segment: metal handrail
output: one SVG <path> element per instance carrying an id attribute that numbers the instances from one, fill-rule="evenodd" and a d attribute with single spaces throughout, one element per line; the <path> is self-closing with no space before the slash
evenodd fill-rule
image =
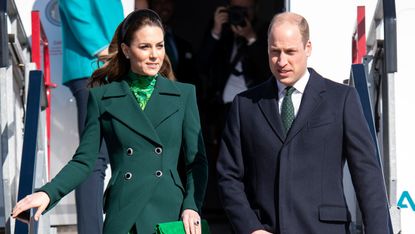
<path id="1" fill-rule="evenodd" d="M 17 8 L 16 4 L 14 0 L 7 0 L 7 16 L 11 19 L 16 22 L 15 26 L 16 32 L 16 36 L 21 45 L 30 49 L 30 46 L 29 39 L 24 29 L 24 27 Z M 5 2 L 4 0 L 0 2 Z"/>
<path id="2" fill-rule="evenodd" d="M 355 87 L 359 95 L 360 103 L 361 103 L 363 112 L 371 134 L 372 138 L 375 143 L 376 147 L 376 154 L 377 160 L 382 171 L 382 176 L 384 177 L 384 170 L 382 157 L 380 151 L 379 143 L 375 125 L 373 111 L 372 103 L 370 97 L 368 87 L 367 76 L 364 64 L 353 64 L 351 67 L 351 85 Z M 389 212 L 389 218 L 388 223 L 389 233 L 394 234 L 392 225 L 391 216 Z M 385 191 L 387 191 L 385 183 Z M 385 198 L 389 201 L 388 197 Z"/>
<path id="3" fill-rule="evenodd" d="M 34 180 L 36 172 L 36 164 L 37 148 L 39 125 L 39 121 L 41 109 L 41 102 L 42 96 L 45 96 L 44 90 L 43 75 L 42 71 L 38 70 L 30 71 L 29 78 L 27 106 L 25 121 L 22 157 L 20 169 L 20 177 L 18 193 L 18 200 L 22 199 L 33 192 L 34 188 Z M 15 234 L 31 233 L 37 233 L 37 229 L 36 222 L 30 218 L 30 225 L 31 229 L 24 223 L 20 221 L 16 221 Z M 33 217 L 33 209 L 30 213 L 29 217 Z"/>
<path id="4" fill-rule="evenodd" d="M 57 86 L 51 82 L 50 73 L 50 62 L 48 42 L 46 35 L 41 24 L 39 11 L 32 11 L 32 60 L 35 65 L 37 70 L 30 71 L 29 78 L 27 99 L 25 115 L 25 121 L 22 158 L 20 170 L 20 176 L 18 196 L 19 200 L 32 193 L 35 187 L 36 175 L 41 172 L 36 172 L 37 165 L 36 161 L 39 160 L 38 143 L 43 140 L 38 137 L 42 135 L 43 129 L 39 126 L 41 123 L 41 111 L 45 110 L 46 114 L 46 151 L 47 165 L 49 165 L 50 157 L 50 103 L 51 97 L 50 89 Z M 35 211 L 31 210 L 29 216 L 29 225 L 20 221 L 16 221 L 14 233 L 16 234 L 37 233 L 38 229 L 38 223 L 33 220 L 33 215 Z M 49 166 L 46 169 L 46 178 L 49 179 Z M 19 51 L 18 44 L 16 48 L 13 47 L 11 51 Z"/>
<path id="5" fill-rule="evenodd" d="M 51 104 L 51 89 L 56 87 L 57 85 L 51 82 L 50 71 L 50 61 L 49 48 L 48 41 L 40 20 L 40 15 L 39 11 L 32 11 L 32 60 L 36 65 L 38 69 L 43 69 L 44 73 L 46 94 L 46 118 L 47 152 L 47 162 L 50 166 L 50 145 L 51 129 L 50 125 L 51 121 L 51 112 L 50 108 Z M 43 68 L 41 62 L 41 49 L 43 49 Z M 47 176 L 49 180 L 50 177 L 50 168 L 48 167 L 47 172 Z"/>

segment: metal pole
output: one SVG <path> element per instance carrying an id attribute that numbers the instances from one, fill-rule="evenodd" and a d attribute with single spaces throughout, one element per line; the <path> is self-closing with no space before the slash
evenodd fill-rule
<path id="1" fill-rule="evenodd" d="M 400 225 L 400 213 L 398 207 L 396 206 L 397 202 L 397 176 L 396 153 L 396 144 L 395 109 L 395 96 L 394 77 L 394 73 L 387 73 L 385 72 L 382 78 L 382 102 L 383 116 L 382 120 L 383 130 L 383 143 L 384 169 L 389 199 L 391 218 L 394 233 L 400 233 L 401 228 Z"/>
<path id="2" fill-rule="evenodd" d="M 290 10 L 290 0 L 285 0 L 284 3 L 284 7 L 286 12 L 289 12 Z"/>
<path id="3" fill-rule="evenodd" d="M 7 20 L 7 2 L 6 0 L 2 0 L 1 2 L 0 0 L 0 67 L 8 67 L 9 65 L 9 58 L 8 41 Z"/>

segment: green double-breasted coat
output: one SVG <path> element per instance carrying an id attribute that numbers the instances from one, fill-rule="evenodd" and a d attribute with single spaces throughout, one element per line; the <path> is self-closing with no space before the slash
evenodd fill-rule
<path id="1" fill-rule="evenodd" d="M 72 190 L 85 179 L 94 167 L 100 146 L 100 138 L 104 138 L 108 147 L 112 176 L 108 184 L 104 197 L 104 211 L 106 215 L 104 226 L 104 234 L 110 234 L 119 233 L 126 234 L 135 223 L 140 234 L 153 233 L 155 224 L 162 222 L 179 220 L 181 211 L 185 209 L 191 209 L 199 211 L 204 197 L 207 183 L 207 161 L 202 136 L 194 86 L 168 80 L 158 75 L 154 91 L 144 111 L 140 109 L 137 102 L 125 81 L 119 81 L 91 89 L 88 102 L 87 118 L 84 132 L 81 137 L 80 144 L 73 158 L 59 173 L 53 180 L 40 189 L 48 194 L 51 200 L 47 210 L 51 209 L 64 196 Z M 177 167 L 179 155 L 184 155 L 186 174 L 186 184 L 182 184 L 179 176 Z"/>

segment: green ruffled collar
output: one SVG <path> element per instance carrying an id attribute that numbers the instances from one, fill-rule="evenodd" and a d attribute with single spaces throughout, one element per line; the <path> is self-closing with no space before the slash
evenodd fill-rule
<path id="1" fill-rule="evenodd" d="M 158 75 L 159 74 L 153 75 L 155 76 L 140 75 L 135 73 L 130 70 L 127 76 L 128 77 L 127 82 L 130 86 L 131 87 L 133 87 L 143 89 L 147 88 L 150 85 L 154 87 L 155 82 Z"/>
<path id="2" fill-rule="evenodd" d="M 158 74 L 154 76 L 150 76 L 140 75 L 130 71 L 128 75 L 126 80 L 139 105 L 142 110 L 145 108 L 153 92 Z"/>

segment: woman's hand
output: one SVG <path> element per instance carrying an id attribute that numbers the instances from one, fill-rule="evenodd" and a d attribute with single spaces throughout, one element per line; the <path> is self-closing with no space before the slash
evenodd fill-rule
<path id="1" fill-rule="evenodd" d="M 201 234 L 201 222 L 199 214 L 195 211 L 190 209 L 187 209 L 182 212 L 181 218 L 184 224 L 186 234 Z"/>
<path id="2" fill-rule="evenodd" d="M 11 216 L 16 219 L 18 215 L 22 212 L 32 208 L 37 208 L 37 211 L 33 218 L 37 221 L 38 221 L 42 213 L 50 203 L 50 199 L 48 195 L 44 192 L 37 192 L 27 196 L 23 199 L 19 201 L 13 209 Z"/>

